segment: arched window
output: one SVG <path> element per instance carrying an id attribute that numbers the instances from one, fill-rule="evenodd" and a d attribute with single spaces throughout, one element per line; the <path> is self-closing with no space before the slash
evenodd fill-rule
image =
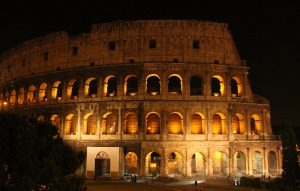
<path id="1" fill-rule="evenodd" d="M 27 95 L 27 99 L 29 103 L 30 102 L 34 103 L 36 100 L 36 87 L 34 85 L 30 85 L 28 89 Z"/>
<path id="2" fill-rule="evenodd" d="M 47 84 L 46 83 L 42 83 L 39 88 L 39 101 L 43 102 L 41 101 L 47 101 Z"/>
<path id="3" fill-rule="evenodd" d="M 52 88 L 51 96 L 53 100 L 54 99 L 61 100 L 62 96 L 62 83 L 59 81 L 57 81 L 53 83 Z"/>
<path id="4" fill-rule="evenodd" d="M 94 114 L 91 114 L 87 119 L 87 134 L 91 135 L 95 135 L 96 131 L 96 118 Z"/>
<path id="5" fill-rule="evenodd" d="M 160 119 L 159 115 L 155 113 L 152 113 L 148 115 L 146 121 L 147 119 L 147 134 L 159 134 L 160 132 Z"/>
<path id="6" fill-rule="evenodd" d="M 23 104 L 24 100 L 24 97 L 25 91 L 23 87 L 22 86 L 19 90 L 18 95 L 18 104 Z"/>
<path id="7" fill-rule="evenodd" d="M 182 92 L 182 85 L 181 78 L 177 75 L 171 75 L 168 80 L 168 93 L 175 94 L 181 94 Z"/>
<path id="8" fill-rule="evenodd" d="M 231 93 L 232 97 L 241 96 L 242 96 L 242 89 L 243 91 L 242 80 L 238 77 L 234 76 L 233 78 L 232 76 L 231 83 Z"/>
<path id="9" fill-rule="evenodd" d="M 160 80 L 158 76 L 156 75 L 151 75 L 153 76 L 149 76 L 147 79 L 146 85 L 147 87 L 147 94 L 153 95 L 157 95 L 160 94 Z"/>
<path id="10" fill-rule="evenodd" d="M 211 80 L 211 87 L 212 95 L 215 96 L 223 96 L 224 94 L 224 81 L 222 77 L 218 75 L 214 75 Z"/>
<path id="11" fill-rule="evenodd" d="M 57 115 L 55 114 L 51 116 L 50 120 L 53 126 L 57 127 L 57 132 L 60 133 L 60 117 Z"/>
<path id="12" fill-rule="evenodd" d="M 64 134 L 67 134 L 76 135 L 77 123 L 77 119 L 75 115 L 73 114 L 69 114 L 66 118 L 66 122 L 65 127 Z"/>
<path id="13" fill-rule="evenodd" d="M 118 126 L 117 125 L 117 118 L 115 114 L 111 113 L 108 113 L 103 116 L 102 127 L 102 134 L 116 134 Z"/>
<path id="14" fill-rule="evenodd" d="M 96 97 L 97 93 L 97 82 L 95 78 L 90 78 L 86 80 L 85 84 L 84 95 L 88 97 Z"/>
<path id="15" fill-rule="evenodd" d="M 77 80 L 73 79 L 69 81 L 67 89 L 67 97 L 70 99 L 77 99 L 78 97 L 79 88 L 79 84 Z"/>
<path id="16" fill-rule="evenodd" d="M 10 104 L 13 105 L 16 103 L 16 91 L 14 90 L 12 90 L 10 96 Z"/>
<path id="17" fill-rule="evenodd" d="M 192 78 L 191 76 L 190 83 L 190 95 L 203 95 L 202 90 L 202 82 L 201 78 L 197 76 L 193 76 Z"/>
<path id="18" fill-rule="evenodd" d="M 203 124 L 201 115 L 200 114 L 196 114 L 196 113 L 192 115 L 191 120 L 191 134 L 202 134 L 203 132 L 202 124 Z"/>
<path id="19" fill-rule="evenodd" d="M 260 117 L 256 114 L 255 114 L 251 116 L 251 134 L 258 134 L 262 133 L 262 126 Z"/>
<path id="20" fill-rule="evenodd" d="M 136 114 L 134 113 L 128 113 L 126 117 L 124 123 L 125 121 L 125 129 L 124 133 L 127 134 L 137 134 L 138 132 L 138 118 Z"/>
<path id="21" fill-rule="evenodd" d="M 243 116 L 241 114 L 237 113 L 238 114 L 233 115 L 232 120 L 232 132 L 235 134 L 241 134 L 245 133 L 244 120 Z"/>
<path id="22" fill-rule="evenodd" d="M 114 76 L 107 76 L 104 81 L 104 95 L 109 97 L 116 96 L 117 96 L 117 78 Z"/>
<path id="23" fill-rule="evenodd" d="M 269 170 L 270 175 L 272 173 L 277 173 L 277 159 L 276 155 L 274 151 L 270 151 L 269 154 L 268 160 L 269 166 L 268 164 Z"/>
<path id="24" fill-rule="evenodd" d="M 169 116 L 168 121 L 168 133 L 171 134 L 182 134 L 183 132 L 182 126 L 183 128 L 182 117 L 177 113 L 173 113 Z"/>
<path id="25" fill-rule="evenodd" d="M 129 76 L 125 78 L 125 82 L 124 82 L 125 84 L 124 85 L 125 95 L 129 95 L 133 96 L 138 94 L 138 78 L 135 76 Z"/>
<path id="26" fill-rule="evenodd" d="M 224 119 L 223 115 L 219 114 L 214 114 L 212 118 L 212 133 L 215 134 L 226 134 L 225 123 L 225 117 Z"/>

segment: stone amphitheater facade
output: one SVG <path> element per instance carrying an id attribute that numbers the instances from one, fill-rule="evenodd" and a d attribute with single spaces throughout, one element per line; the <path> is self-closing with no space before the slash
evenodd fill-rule
<path id="1" fill-rule="evenodd" d="M 87 177 L 107 176 L 118 179 L 127 174 L 136 174 L 140 176 L 152 175 L 178 177 L 195 177 L 200 178 L 209 177 L 247 175 L 261 176 L 265 174 L 278 175 L 281 171 L 281 142 L 272 132 L 270 121 L 270 109 L 268 100 L 260 96 L 253 94 L 247 77 L 249 69 L 245 61 L 240 59 L 232 36 L 225 23 L 193 20 L 140 20 L 136 21 L 118 21 L 93 25 L 91 32 L 72 36 L 62 31 L 27 41 L 5 52 L 0 58 L 0 106 L 2 112 L 16 112 L 28 115 L 33 115 L 40 120 L 49 121 L 56 125 L 61 137 L 74 148 L 87 152 L 87 158 L 80 171 Z"/>

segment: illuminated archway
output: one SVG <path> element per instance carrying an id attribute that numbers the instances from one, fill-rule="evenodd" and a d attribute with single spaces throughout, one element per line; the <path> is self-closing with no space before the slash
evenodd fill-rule
<path id="1" fill-rule="evenodd" d="M 191 126 L 191 134 L 204 134 L 205 132 L 205 124 L 204 115 L 200 113 L 194 113 L 191 118 L 191 123 L 190 128 Z"/>
<path id="2" fill-rule="evenodd" d="M 145 174 L 148 175 L 160 174 L 160 162 L 161 158 L 159 154 L 156 152 L 151 152 L 147 154 L 145 160 Z"/>
<path id="3" fill-rule="evenodd" d="M 116 134 L 118 126 L 117 125 L 117 119 L 116 115 L 110 112 L 108 113 L 107 113 L 103 116 L 102 123 L 102 134 Z"/>
<path id="4" fill-rule="evenodd" d="M 206 161 L 203 154 L 199 152 L 197 152 L 193 154 L 191 158 L 191 172 L 192 176 L 203 177 L 205 177 L 206 173 Z"/>
<path id="5" fill-rule="evenodd" d="M 217 75 L 214 75 L 211 80 L 211 87 L 212 95 L 215 96 L 224 96 L 225 85 L 224 84 L 224 80 L 221 76 Z"/>
<path id="6" fill-rule="evenodd" d="M 173 177 L 175 177 L 177 175 L 182 175 L 183 171 L 183 159 L 181 154 L 177 152 L 173 152 L 167 157 L 169 157 L 168 160 L 168 176 Z"/>
<path id="7" fill-rule="evenodd" d="M 172 113 L 168 118 L 168 133 L 171 134 L 182 134 L 183 132 L 183 123 L 182 116 L 178 113 Z"/>
<path id="8" fill-rule="evenodd" d="M 212 120 L 212 133 L 215 134 L 226 134 L 226 121 L 225 116 L 221 113 L 217 113 L 213 115 Z"/>
<path id="9" fill-rule="evenodd" d="M 66 118 L 65 127 L 64 134 L 69 135 L 76 135 L 77 123 L 77 117 L 73 114 L 69 114 Z"/>
<path id="10" fill-rule="evenodd" d="M 57 82 L 54 82 L 52 86 L 52 90 L 51 95 L 52 99 L 59 99 L 59 101 L 62 97 L 62 83 L 59 81 L 55 81 Z M 69 90 L 70 92 L 70 89 Z"/>
<path id="11" fill-rule="evenodd" d="M 84 90 L 84 96 L 87 97 L 96 97 L 97 93 L 97 83 L 96 78 L 91 77 L 93 78 L 88 78 L 85 83 Z"/>
<path id="12" fill-rule="evenodd" d="M 103 88 L 104 96 L 110 96 L 108 97 L 116 96 L 117 94 L 117 78 L 115 76 L 111 75 L 107 76 L 104 80 L 104 86 Z"/>
<path id="13" fill-rule="evenodd" d="M 253 114 L 251 117 L 251 134 L 258 134 L 262 133 L 262 126 L 260 116 L 256 114 Z"/>
<path id="14" fill-rule="evenodd" d="M 213 154 L 213 162 L 212 160 L 213 174 L 215 176 L 226 176 L 227 164 L 227 160 L 228 162 L 227 155 L 226 157 L 225 153 L 218 151 Z"/>
<path id="15" fill-rule="evenodd" d="M 60 133 L 60 117 L 56 114 L 55 114 L 51 116 L 50 120 L 53 126 L 57 127 L 57 132 Z"/>
<path id="16" fill-rule="evenodd" d="M 36 100 L 35 101 L 36 97 L 36 87 L 34 85 L 30 85 L 28 89 L 27 96 L 27 100 L 30 102 L 34 103 Z"/>
<path id="17" fill-rule="evenodd" d="M 173 74 L 169 76 L 168 83 L 168 93 L 175 94 L 182 94 L 182 79 L 180 75 L 176 74 Z"/>
<path id="18" fill-rule="evenodd" d="M 18 95 L 18 104 L 23 104 L 25 97 L 25 90 L 22 86 L 19 90 Z"/>
<path id="19" fill-rule="evenodd" d="M 234 154 L 234 172 L 240 173 L 245 175 L 246 173 L 246 157 L 244 153 L 240 151 L 236 152 Z"/>
<path id="20" fill-rule="evenodd" d="M 78 97 L 79 88 L 79 84 L 77 80 L 73 79 L 71 80 L 70 80 L 67 86 L 67 98 L 70 99 L 77 99 Z"/>
<path id="21" fill-rule="evenodd" d="M 239 77 L 234 76 L 233 78 L 232 76 L 231 83 L 231 93 L 232 97 L 238 96 L 242 96 L 242 92 L 243 88 L 242 81 Z"/>
<path id="22" fill-rule="evenodd" d="M 202 88 L 202 79 L 198 76 L 192 76 L 190 80 L 190 95 L 203 95 Z"/>
<path id="23" fill-rule="evenodd" d="M 124 166 L 125 174 L 138 174 L 138 159 L 137 155 L 133 152 L 128 152 L 125 157 L 125 162 Z"/>
<path id="24" fill-rule="evenodd" d="M 96 131 L 96 118 L 94 114 L 90 113 L 89 113 L 85 115 L 83 119 L 83 133 L 89 135 L 95 135 Z"/>
<path id="25" fill-rule="evenodd" d="M 263 172 L 263 160 L 262 155 L 259 151 L 255 151 L 253 154 L 252 163 L 252 170 L 254 175 L 257 174 L 262 174 Z"/>
<path id="26" fill-rule="evenodd" d="M 159 134 L 160 132 L 160 116 L 156 113 L 151 113 L 146 116 L 147 132 L 147 134 Z"/>
<path id="27" fill-rule="evenodd" d="M 243 134 L 245 133 L 244 118 L 242 114 L 236 113 L 237 114 L 233 115 L 232 120 L 232 133 L 237 134 Z"/>
<path id="28" fill-rule="evenodd" d="M 16 99 L 16 91 L 14 90 L 12 90 L 10 96 L 10 103 L 11 105 L 15 105 Z"/>
<path id="29" fill-rule="evenodd" d="M 125 125 L 124 126 L 125 128 L 124 133 L 127 134 L 137 134 L 138 132 L 138 117 L 135 113 L 131 112 L 127 114 L 124 121 Z"/>
<path id="30" fill-rule="evenodd" d="M 270 151 L 269 153 L 268 160 L 268 168 L 269 168 L 268 170 L 270 174 L 273 173 L 277 173 L 277 159 L 276 155 L 274 151 Z"/>
<path id="31" fill-rule="evenodd" d="M 39 122 L 44 122 L 45 121 L 45 117 L 41 115 L 40 116 L 39 115 L 37 119 L 38 121 Z"/>
<path id="32" fill-rule="evenodd" d="M 47 101 L 47 84 L 46 83 L 42 83 L 39 88 L 39 96 L 38 94 L 39 98 L 39 101 Z"/>
<path id="33" fill-rule="evenodd" d="M 129 95 L 133 96 L 138 94 L 138 79 L 136 75 L 130 75 L 126 76 L 126 77 L 124 81 L 124 95 Z"/>
<path id="34" fill-rule="evenodd" d="M 154 95 L 159 95 L 160 93 L 160 80 L 159 76 L 155 74 L 150 74 L 152 75 L 148 75 L 146 79 L 146 83 L 147 91 L 146 89 L 147 94 Z"/>

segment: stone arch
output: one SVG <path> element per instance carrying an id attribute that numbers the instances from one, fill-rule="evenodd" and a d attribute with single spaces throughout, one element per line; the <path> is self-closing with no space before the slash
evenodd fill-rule
<path id="1" fill-rule="evenodd" d="M 255 151 L 253 154 L 252 159 L 252 170 L 254 175 L 261 174 L 263 174 L 263 159 L 262 155 L 259 151 Z"/>
<path id="2" fill-rule="evenodd" d="M 203 84 L 203 81 L 201 77 L 197 76 L 192 76 L 190 79 L 190 95 L 203 95 L 203 90 L 202 92 L 203 86 L 202 88 Z"/>
<path id="3" fill-rule="evenodd" d="M 190 123 L 191 130 L 191 134 L 204 134 L 205 132 L 205 119 L 203 114 L 198 112 L 195 112 L 191 117 L 191 125 Z"/>
<path id="4" fill-rule="evenodd" d="M 104 114 L 102 120 L 102 134 L 116 134 L 117 130 L 117 118 L 115 114 L 111 112 L 107 112 L 109 113 Z"/>
<path id="5" fill-rule="evenodd" d="M 243 88 L 242 81 L 239 77 L 235 76 L 233 76 L 231 80 L 231 93 L 232 97 L 241 96 L 242 96 L 242 92 Z"/>
<path id="6" fill-rule="evenodd" d="M 96 118 L 95 114 L 91 113 L 89 113 L 85 115 L 83 119 L 83 133 L 89 135 L 95 135 L 96 133 Z"/>
<path id="7" fill-rule="evenodd" d="M 137 134 L 138 132 L 138 118 L 137 114 L 133 112 L 130 112 L 125 115 L 124 126 L 125 130 L 124 128 L 124 133 L 127 134 Z"/>
<path id="8" fill-rule="evenodd" d="M 69 114 L 66 118 L 64 133 L 64 134 L 71 135 L 76 135 L 77 123 L 77 117 L 73 114 Z"/>
<path id="9" fill-rule="evenodd" d="M 87 97 L 96 97 L 97 93 L 97 83 L 96 78 L 92 77 L 88 78 L 85 82 L 84 91 L 84 96 Z"/>
<path id="10" fill-rule="evenodd" d="M 212 133 L 215 134 L 226 134 L 226 119 L 224 115 L 225 114 L 219 113 L 215 113 L 212 117 Z"/>
<path id="11" fill-rule="evenodd" d="M 174 112 L 170 114 L 168 118 L 168 133 L 171 134 L 182 134 L 183 132 L 183 118 L 181 114 L 176 112 Z"/>
<path id="12" fill-rule="evenodd" d="M 182 88 L 183 90 L 182 83 L 182 77 L 178 74 L 173 74 L 169 76 L 168 81 L 168 93 L 175 94 L 182 94 Z"/>
<path id="13" fill-rule="evenodd" d="M 213 75 L 212 79 L 211 80 L 211 87 L 212 95 L 215 96 L 224 96 L 225 86 L 223 77 L 222 77 L 219 75 Z"/>
<path id="14" fill-rule="evenodd" d="M 213 172 L 213 176 L 226 176 L 227 172 L 227 165 L 228 159 L 225 153 L 221 151 L 218 151 L 213 154 L 212 163 Z"/>
<path id="15" fill-rule="evenodd" d="M 253 114 L 251 117 L 250 122 L 251 120 L 251 134 L 258 134 L 263 133 L 262 129 L 262 125 L 260 116 L 256 114 Z"/>
<path id="16" fill-rule="evenodd" d="M 268 170 L 269 174 L 272 174 L 277 173 L 277 160 L 276 153 L 274 151 L 270 151 L 268 157 Z"/>
<path id="17" fill-rule="evenodd" d="M 39 93 L 38 98 L 39 96 L 39 101 L 43 102 L 41 101 L 47 101 L 47 92 L 48 86 L 47 88 L 47 83 L 42 83 L 39 87 Z"/>
<path id="18" fill-rule="evenodd" d="M 233 115 L 232 120 L 232 133 L 237 134 L 244 134 L 245 132 L 245 127 L 244 118 L 242 114 L 238 113 L 237 113 Z"/>
<path id="19" fill-rule="evenodd" d="M 78 97 L 79 88 L 79 84 L 77 80 L 75 79 L 71 79 L 68 84 L 67 87 L 67 98 L 70 99 L 77 99 Z"/>
<path id="20" fill-rule="evenodd" d="M 234 173 L 238 175 L 239 174 L 245 175 L 246 173 L 246 156 L 243 152 L 239 151 L 235 152 L 233 156 L 234 162 Z"/>
<path id="21" fill-rule="evenodd" d="M 183 155 L 176 151 L 171 153 L 168 156 L 168 173 L 167 171 L 168 176 L 173 177 L 180 175 L 178 176 L 183 175 Z"/>
<path id="22" fill-rule="evenodd" d="M 192 154 L 191 159 L 191 175 L 195 177 L 198 177 L 204 179 L 204 178 L 206 175 L 206 160 L 204 154 L 200 152 L 196 152 Z"/>
<path id="23" fill-rule="evenodd" d="M 133 96 L 138 94 L 138 79 L 136 75 L 131 74 L 131 75 L 126 76 L 124 82 L 124 95 L 129 95 Z"/>
<path id="24" fill-rule="evenodd" d="M 61 81 L 55 81 L 52 86 L 52 90 L 51 95 L 52 99 L 54 99 L 61 100 L 62 96 L 62 85 Z"/>
<path id="25" fill-rule="evenodd" d="M 152 113 L 148 113 L 146 117 L 146 122 L 147 134 L 160 134 L 160 127 L 161 119 L 160 115 L 154 112 L 150 112 Z"/>
<path id="26" fill-rule="evenodd" d="M 11 105 L 15 105 L 16 101 L 16 90 L 12 90 L 10 94 L 10 101 L 9 101 Z"/>
<path id="27" fill-rule="evenodd" d="M 51 122 L 53 126 L 57 127 L 57 132 L 60 133 L 60 125 L 61 127 L 60 122 L 60 118 L 57 114 L 53 114 L 50 119 Z"/>
<path id="28" fill-rule="evenodd" d="M 161 157 L 160 154 L 154 151 L 150 152 L 146 155 L 145 160 L 145 174 L 148 175 L 160 174 Z"/>
<path id="29" fill-rule="evenodd" d="M 18 95 L 18 104 L 23 104 L 25 97 L 25 90 L 22 86 L 19 90 Z"/>
<path id="30" fill-rule="evenodd" d="M 108 97 L 116 96 L 117 94 L 117 79 L 114 75 L 111 75 L 107 76 L 104 80 L 104 86 L 103 88 L 104 96 L 110 96 Z"/>
<path id="31" fill-rule="evenodd" d="M 125 156 L 125 161 L 124 168 L 125 174 L 138 174 L 138 158 L 136 154 L 137 153 L 132 152 L 128 152 Z"/>
<path id="32" fill-rule="evenodd" d="M 27 96 L 28 101 L 32 103 L 35 103 L 36 101 L 36 87 L 34 85 L 30 85 L 28 89 Z"/>
<path id="33" fill-rule="evenodd" d="M 160 77 L 156 74 L 151 74 L 147 76 L 146 81 L 146 93 L 152 95 L 159 95 L 161 91 L 161 86 Z"/>

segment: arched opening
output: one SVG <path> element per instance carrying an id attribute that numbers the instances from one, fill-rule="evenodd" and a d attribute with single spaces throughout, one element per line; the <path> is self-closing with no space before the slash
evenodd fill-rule
<path id="1" fill-rule="evenodd" d="M 202 81 L 200 77 L 196 76 L 192 76 L 190 80 L 190 95 L 203 95 L 202 88 Z"/>
<path id="2" fill-rule="evenodd" d="M 94 114 L 89 113 L 84 116 L 83 127 L 83 133 L 89 135 L 95 135 L 96 131 L 96 118 Z"/>
<path id="3" fill-rule="evenodd" d="M 195 177 L 195 176 L 200 178 L 204 179 L 205 175 L 206 177 L 206 171 L 205 173 L 206 166 L 204 156 L 202 153 L 198 152 L 197 152 L 193 154 L 191 158 L 191 175 Z"/>
<path id="4" fill-rule="evenodd" d="M 74 79 L 73 79 L 69 81 L 67 89 L 67 97 L 70 99 L 78 99 L 79 85 L 78 81 Z"/>
<path id="5" fill-rule="evenodd" d="M 77 117 L 73 114 L 69 114 L 66 118 L 66 122 L 65 127 L 64 134 L 69 135 L 76 135 L 77 123 Z"/>
<path id="6" fill-rule="evenodd" d="M 137 155 L 133 152 L 128 152 L 125 157 L 125 164 L 124 166 L 125 174 L 138 174 L 138 159 Z"/>
<path id="7" fill-rule="evenodd" d="M 147 80 L 146 84 L 147 83 L 146 85 L 147 89 L 147 94 L 154 95 L 159 95 L 160 93 L 160 80 L 158 76 L 156 75 L 150 75 L 149 77 L 148 75 L 146 82 Z"/>
<path id="8" fill-rule="evenodd" d="M 269 154 L 268 160 L 268 164 L 269 170 L 268 168 L 269 174 L 276 173 L 277 173 L 277 159 L 276 155 L 274 151 L 270 151 Z"/>
<path id="9" fill-rule="evenodd" d="M 54 99 L 61 100 L 62 96 L 62 83 L 59 81 L 57 81 L 53 83 L 52 88 L 51 96 L 53 100 Z"/>
<path id="10" fill-rule="evenodd" d="M 55 114 L 51 116 L 50 120 L 53 126 L 57 127 L 57 132 L 60 133 L 60 125 L 61 127 L 60 122 L 60 117 L 56 114 Z"/>
<path id="11" fill-rule="evenodd" d="M 145 163 L 145 174 L 147 175 L 154 176 L 158 174 L 160 174 L 160 155 L 156 152 L 151 152 L 147 154 L 145 160 L 146 160 Z"/>
<path id="12" fill-rule="evenodd" d="M 36 99 L 36 87 L 34 85 L 30 85 L 28 89 L 27 97 L 28 101 L 28 102 L 35 103 Z"/>
<path id="13" fill-rule="evenodd" d="M 125 95 L 129 95 L 133 96 L 138 94 L 138 78 L 136 76 L 132 75 L 125 77 L 124 87 Z"/>
<path id="14" fill-rule="evenodd" d="M 125 128 L 124 133 L 127 134 L 137 134 L 138 132 L 138 117 L 134 112 L 133 114 L 132 112 L 127 114 L 125 120 L 124 119 L 125 124 L 124 126 Z"/>
<path id="15" fill-rule="evenodd" d="M 88 78 L 85 83 L 84 96 L 89 97 L 96 97 L 97 93 L 97 82 L 95 78 Z"/>
<path id="16" fill-rule="evenodd" d="M 252 163 L 252 170 L 254 175 L 261 174 L 263 173 L 263 162 L 262 158 L 263 160 L 261 153 L 257 151 L 256 150 L 253 154 Z"/>
<path id="17" fill-rule="evenodd" d="M 219 152 L 215 152 L 213 156 L 212 167 L 213 165 L 213 175 L 216 176 L 226 176 L 227 168 L 227 155 L 226 157 L 225 153 L 221 152 L 217 151 Z"/>
<path id="18" fill-rule="evenodd" d="M 232 76 L 231 83 L 231 93 L 232 97 L 241 96 L 242 96 L 242 91 L 243 87 L 242 84 L 242 80 L 238 77 L 234 76 L 233 78 Z"/>
<path id="19" fill-rule="evenodd" d="M 168 93 L 175 94 L 175 95 L 180 94 L 182 94 L 182 81 L 180 76 L 178 75 L 171 75 L 168 80 Z"/>
<path id="20" fill-rule="evenodd" d="M 223 96 L 224 94 L 224 81 L 222 77 L 218 75 L 214 75 L 211 80 L 211 87 L 212 95 L 215 96 Z"/>
<path id="21" fill-rule="evenodd" d="M 194 113 L 191 118 L 191 134 L 203 134 L 204 132 L 204 120 L 202 116 L 200 116 L 202 115 L 198 113 Z"/>
<path id="22" fill-rule="evenodd" d="M 44 122 L 45 121 L 45 117 L 41 115 L 40 116 L 39 115 L 37 119 L 38 121 L 39 122 Z"/>
<path id="23" fill-rule="evenodd" d="M 116 134 L 117 130 L 117 118 L 115 114 L 111 113 L 108 113 L 104 115 L 102 121 L 102 134 Z"/>
<path id="24" fill-rule="evenodd" d="M 183 171 L 183 159 L 181 154 L 177 152 L 173 152 L 169 155 L 168 162 L 168 176 L 173 177 L 175 177 L 179 175 L 182 175 Z"/>
<path id="25" fill-rule="evenodd" d="M 147 134 L 160 134 L 160 116 L 158 114 L 154 113 L 150 113 L 146 118 L 147 124 Z"/>
<path id="26" fill-rule="evenodd" d="M 16 101 L 16 91 L 14 90 L 12 90 L 10 96 L 10 103 L 11 105 L 15 105 Z"/>
<path id="27" fill-rule="evenodd" d="M 237 134 L 244 134 L 245 132 L 244 123 L 244 119 L 242 115 L 237 113 L 238 114 L 233 115 L 232 120 L 232 133 Z"/>
<path id="28" fill-rule="evenodd" d="M 234 170 L 236 174 L 240 174 L 245 175 L 246 173 L 246 157 L 244 153 L 239 151 L 234 154 Z"/>
<path id="29" fill-rule="evenodd" d="M 258 134 L 262 133 L 262 126 L 260 117 L 256 114 L 255 114 L 251 116 L 251 134 Z"/>
<path id="30" fill-rule="evenodd" d="M 168 118 L 168 133 L 171 134 L 182 134 L 183 132 L 183 123 L 181 115 L 180 115 L 177 113 L 172 113 Z"/>
<path id="31" fill-rule="evenodd" d="M 19 90 L 18 97 L 18 104 L 23 104 L 25 95 L 25 91 L 23 87 L 22 86 Z"/>
<path id="32" fill-rule="evenodd" d="M 114 76 L 107 76 L 104 81 L 104 95 L 109 97 L 116 96 L 117 94 L 117 78 Z"/>
<path id="33" fill-rule="evenodd" d="M 224 115 L 220 113 L 216 113 L 218 114 L 214 114 L 212 118 L 212 133 L 215 134 L 226 134 L 226 123 Z"/>
<path id="34" fill-rule="evenodd" d="M 43 102 L 41 101 L 47 101 L 47 84 L 46 83 L 42 83 L 39 88 L 39 101 Z"/>
<path id="35" fill-rule="evenodd" d="M 110 177 L 110 159 L 107 153 L 103 151 L 101 151 L 96 155 L 95 162 L 95 168 L 94 173 L 95 171 L 94 177 Z"/>

